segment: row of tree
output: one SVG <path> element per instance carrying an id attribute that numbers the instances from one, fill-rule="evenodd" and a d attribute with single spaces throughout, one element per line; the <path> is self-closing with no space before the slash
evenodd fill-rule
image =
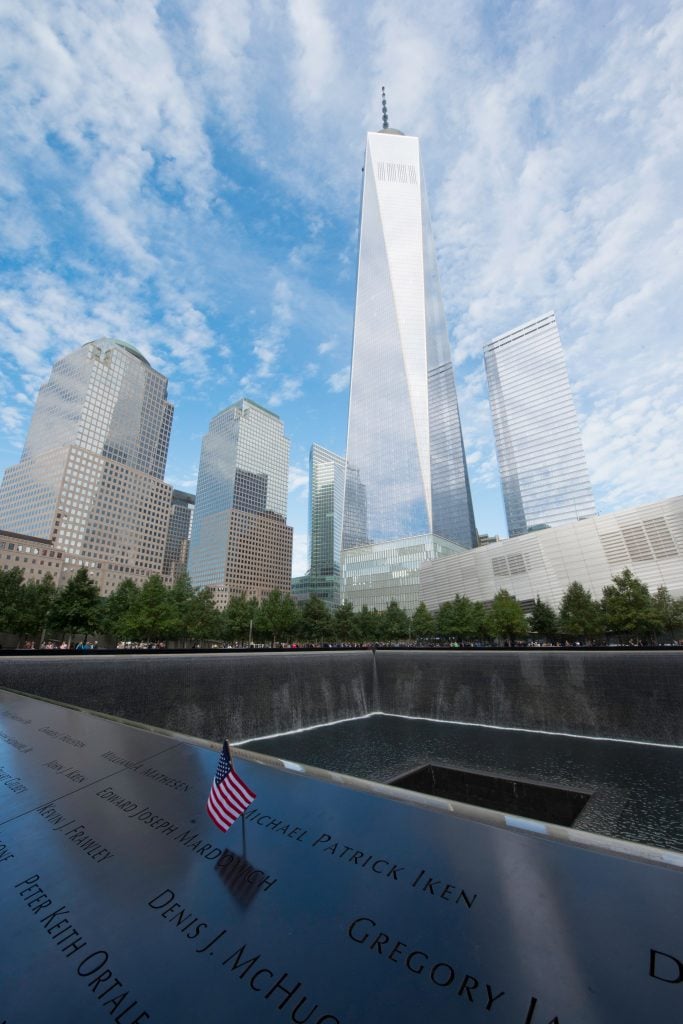
<path id="1" fill-rule="evenodd" d="M 195 590 L 185 574 L 170 588 L 156 575 L 139 586 L 128 578 L 109 596 L 103 599 L 84 568 L 80 570 L 59 590 L 49 576 L 40 581 L 24 581 L 21 569 L 0 570 L 0 630 L 42 642 L 53 630 L 67 637 L 103 635 L 114 639 L 135 642 L 179 641 L 189 646 L 204 641 L 228 644 L 310 642 L 370 643 L 439 638 L 460 642 L 488 641 L 497 638 L 513 642 L 529 636 L 550 641 L 560 639 L 597 641 L 608 636 L 645 641 L 670 636 L 683 627 L 683 599 L 674 599 L 664 586 L 651 595 L 647 586 L 627 569 L 613 579 L 598 602 L 579 582 L 569 585 L 557 612 L 538 598 L 528 616 L 518 601 L 505 590 L 498 591 L 489 607 L 458 594 L 432 614 L 422 603 L 411 617 L 393 601 L 384 612 L 363 608 L 357 613 L 349 602 L 332 611 L 316 596 L 299 607 L 290 596 L 274 591 L 261 601 L 234 595 L 225 609 L 218 612 L 208 590 Z"/>

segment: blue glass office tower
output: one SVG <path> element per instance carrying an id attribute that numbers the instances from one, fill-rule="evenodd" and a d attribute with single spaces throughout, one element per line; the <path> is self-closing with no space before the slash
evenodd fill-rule
<path id="1" fill-rule="evenodd" d="M 497 337 L 483 348 L 493 423 L 509 536 L 515 537 L 534 529 L 554 526 L 595 515 L 596 511 L 577 417 L 555 316 L 553 312 Z"/>
<path id="2" fill-rule="evenodd" d="M 431 533 L 468 548 L 477 543 L 447 328 L 438 275 L 418 139 L 388 128 L 367 135 L 362 198 L 347 447 L 348 476 L 343 548 Z"/>
<path id="3" fill-rule="evenodd" d="M 418 139 L 389 128 L 385 115 L 383 129 L 367 134 L 362 196 L 347 445 L 347 470 L 343 538 L 343 598 L 380 609 L 393 599 L 409 610 L 416 602 L 418 567 L 423 561 L 476 545 L 476 534 L 450 348 L 437 267 Z"/>
<path id="4" fill-rule="evenodd" d="M 213 417 L 202 445 L 188 563 L 188 571 L 194 586 L 211 588 L 217 607 L 225 607 L 232 596 L 241 594 L 261 600 L 274 590 L 287 593 L 291 591 L 292 529 L 286 525 L 288 486 L 289 441 L 284 435 L 283 424 L 277 415 L 246 399 L 242 399 Z"/>

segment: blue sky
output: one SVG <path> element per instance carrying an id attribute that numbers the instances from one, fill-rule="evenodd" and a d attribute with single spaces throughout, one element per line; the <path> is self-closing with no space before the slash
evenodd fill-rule
<path id="1" fill-rule="evenodd" d="M 156 3 L 149 0 L 23 0 L 3 15 L 1 28 L 0 215 L 0 469 L 18 460 L 37 390 L 57 356 L 95 338 L 114 335 L 136 345 L 169 380 L 176 411 L 166 478 L 179 488 L 194 488 L 201 442 L 211 416 L 244 394 L 277 411 L 292 442 L 289 522 L 295 527 L 295 573 L 306 569 L 307 455 L 312 441 L 344 453 L 361 169 L 366 131 L 380 127 L 380 87 L 386 85 L 391 124 L 420 138 L 449 327 L 478 529 L 505 535 L 482 359 L 482 345 L 498 334 L 554 308 L 563 340 L 598 508 L 605 512 L 680 493 L 683 474 L 683 251 L 683 7 L 680 2 L 403 0 L 338 3 L 315 0 L 200 0 Z"/>

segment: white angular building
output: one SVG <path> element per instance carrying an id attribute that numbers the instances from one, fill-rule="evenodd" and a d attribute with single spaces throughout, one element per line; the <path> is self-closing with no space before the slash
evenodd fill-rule
<path id="1" fill-rule="evenodd" d="M 483 348 L 497 454 L 509 535 L 514 538 L 531 530 L 555 526 L 595 515 L 596 511 L 577 417 L 555 315 L 551 312 L 496 338 Z"/>
<path id="2" fill-rule="evenodd" d="M 575 581 L 581 584 L 598 600 L 613 577 L 628 568 L 654 593 L 659 586 L 666 586 L 674 597 L 683 597 L 683 496 L 527 534 L 423 565 L 420 575 L 420 597 L 432 611 L 458 594 L 475 601 L 489 602 L 499 590 L 505 589 L 528 608 L 537 596 L 557 610 L 567 587 Z"/>
<path id="3" fill-rule="evenodd" d="M 364 546 L 399 541 L 405 550 L 409 538 L 415 538 L 420 551 L 425 550 L 425 539 L 433 536 L 467 549 L 477 544 L 446 320 L 443 307 L 418 139 L 389 128 L 384 106 L 384 128 L 367 135 L 362 197 L 347 446 L 347 478 L 344 515 L 343 550 L 353 550 L 356 568 Z M 395 599 L 402 603 L 400 577 L 397 573 Z M 368 567 L 377 560 L 368 552 Z"/>

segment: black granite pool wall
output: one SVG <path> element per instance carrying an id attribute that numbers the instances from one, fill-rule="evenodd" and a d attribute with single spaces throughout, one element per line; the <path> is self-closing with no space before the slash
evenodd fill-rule
<path id="1" fill-rule="evenodd" d="M 379 712 L 417 717 L 652 742 L 683 744 L 683 654 L 675 651 L 383 651 L 273 652 L 222 654 L 32 656 L 0 658 L 0 685 L 35 695 L 212 740 L 228 736 L 236 741 Z"/>
<path id="2" fill-rule="evenodd" d="M 595 651 L 555 650 L 505 651 L 377 651 L 376 691 L 371 703 L 387 714 L 408 714 L 414 717 L 570 733 L 580 735 L 664 743 L 683 744 L 683 651 Z"/>
<path id="3" fill-rule="evenodd" d="M 34 695 L 219 742 L 225 735 L 236 741 L 369 714 L 366 701 L 372 670 L 372 652 L 350 651 L 341 655 L 337 652 L 230 654 L 79 655 L 71 657 L 0 658 L 0 685 Z"/>

